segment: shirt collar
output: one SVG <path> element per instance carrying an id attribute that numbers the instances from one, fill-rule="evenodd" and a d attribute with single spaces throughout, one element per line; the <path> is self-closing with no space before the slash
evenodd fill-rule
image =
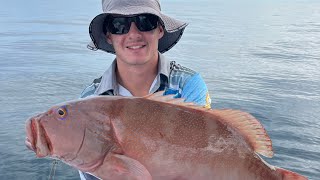
<path id="1" fill-rule="evenodd" d="M 116 71 L 116 59 L 115 59 L 110 66 L 104 73 L 102 76 L 102 77 L 101 81 L 96 90 L 94 94 L 99 95 L 111 90 L 113 91 L 114 95 L 118 95 L 118 91 L 119 92 L 117 83 L 115 69 Z M 168 80 L 170 71 L 170 63 L 160 52 L 159 54 L 158 73 L 157 78 L 161 78 L 166 77 L 166 81 Z M 158 79 L 158 84 L 155 86 L 159 87 L 160 85 L 160 79 Z M 160 74 L 164 75 L 165 76 L 160 76 Z"/>
<path id="2" fill-rule="evenodd" d="M 164 56 L 160 53 L 159 54 L 158 72 L 158 75 L 161 74 L 168 78 L 169 78 L 170 68 L 170 61 L 165 58 L 165 56 Z"/>

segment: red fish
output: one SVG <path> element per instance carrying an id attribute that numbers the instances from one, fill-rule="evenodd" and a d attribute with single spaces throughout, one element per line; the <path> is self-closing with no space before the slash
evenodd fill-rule
<path id="1" fill-rule="evenodd" d="M 305 180 L 306 178 L 296 173 L 267 164 L 258 154 L 268 157 L 273 157 L 271 140 L 262 126 L 254 117 L 247 113 L 237 110 L 214 110 L 196 106 L 190 103 L 184 103 L 182 99 L 175 99 L 171 96 L 163 96 L 158 93 L 143 98 L 133 97 L 100 96 L 72 101 L 52 107 L 47 111 L 29 119 L 26 123 L 26 129 L 27 133 L 26 144 L 39 157 L 47 156 L 59 159 L 81 171 L 88 172 L 102 179 L 123 180 L 123 179 L 154 180 L 209 180 L 213 179 L 224 180 L 249 180 L 265 179 L 269 180 L 288 179 Z"/>

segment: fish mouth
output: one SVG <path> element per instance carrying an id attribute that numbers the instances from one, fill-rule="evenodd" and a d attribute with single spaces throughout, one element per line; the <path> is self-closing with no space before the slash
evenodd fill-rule
<path id="1" fill-rule="evenodd" d="M 39 119 L 37 117 L 33 117 L 33 118 L 28 119 L 26 123 L 26 137 L 25 144 L 27 147 L 29 149 L 35 152 L 38 158 L 39 157 L 44 157 L 51 154 L 52 150 L 51 142 L 50 141 L 46 133 L 44 128 L 42 126 Z"/>
<path id="2" fill-rule="evenodd" d="M 32 130 L 33 129 L 33 125 L 32 118 L 31 118 L 27 120 L 26 123 L 26 135 L 25 144 L 27 147 L 29 149 L 33 151 L 35 151 L 36 150 L 35 145 L 35 140 L 34 142 L 36 135 L 35 136 L 33 132 L 34 132 L 36 131 Z"/>

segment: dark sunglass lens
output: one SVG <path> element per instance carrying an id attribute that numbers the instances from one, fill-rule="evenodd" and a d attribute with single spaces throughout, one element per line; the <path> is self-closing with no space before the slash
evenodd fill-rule
<path id="1" fill-rule="evenodd" d="M 140 31 L 150 31 L 156 28 L 158 24 L 158 17 L 154 15 L 146 14 L 142 14 L 144 15 L 140 15 L 136 17 L 136 22 L 137 26 Z"/>
<path id="2" fill-rule="evenodd" d="M 128 33 L 128 32 L 130 28 L 130 24 L 127 19 L 128 18 L 122 17 L 113 17 L 115 18 L 110 18 L 110 20 L 108 24 L 108 30 L 113 34 L 124 34 Z"/>

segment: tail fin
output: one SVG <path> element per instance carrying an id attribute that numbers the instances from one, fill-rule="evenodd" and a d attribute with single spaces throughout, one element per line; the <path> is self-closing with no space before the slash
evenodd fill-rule
<path id="1" fill-rule="evenodd" d="M 297 173 L 291 171 L 276 167 L 276 172 L 281 175 L 283 180 L 308 180 L 308 178 L 301 175 Z"/>

